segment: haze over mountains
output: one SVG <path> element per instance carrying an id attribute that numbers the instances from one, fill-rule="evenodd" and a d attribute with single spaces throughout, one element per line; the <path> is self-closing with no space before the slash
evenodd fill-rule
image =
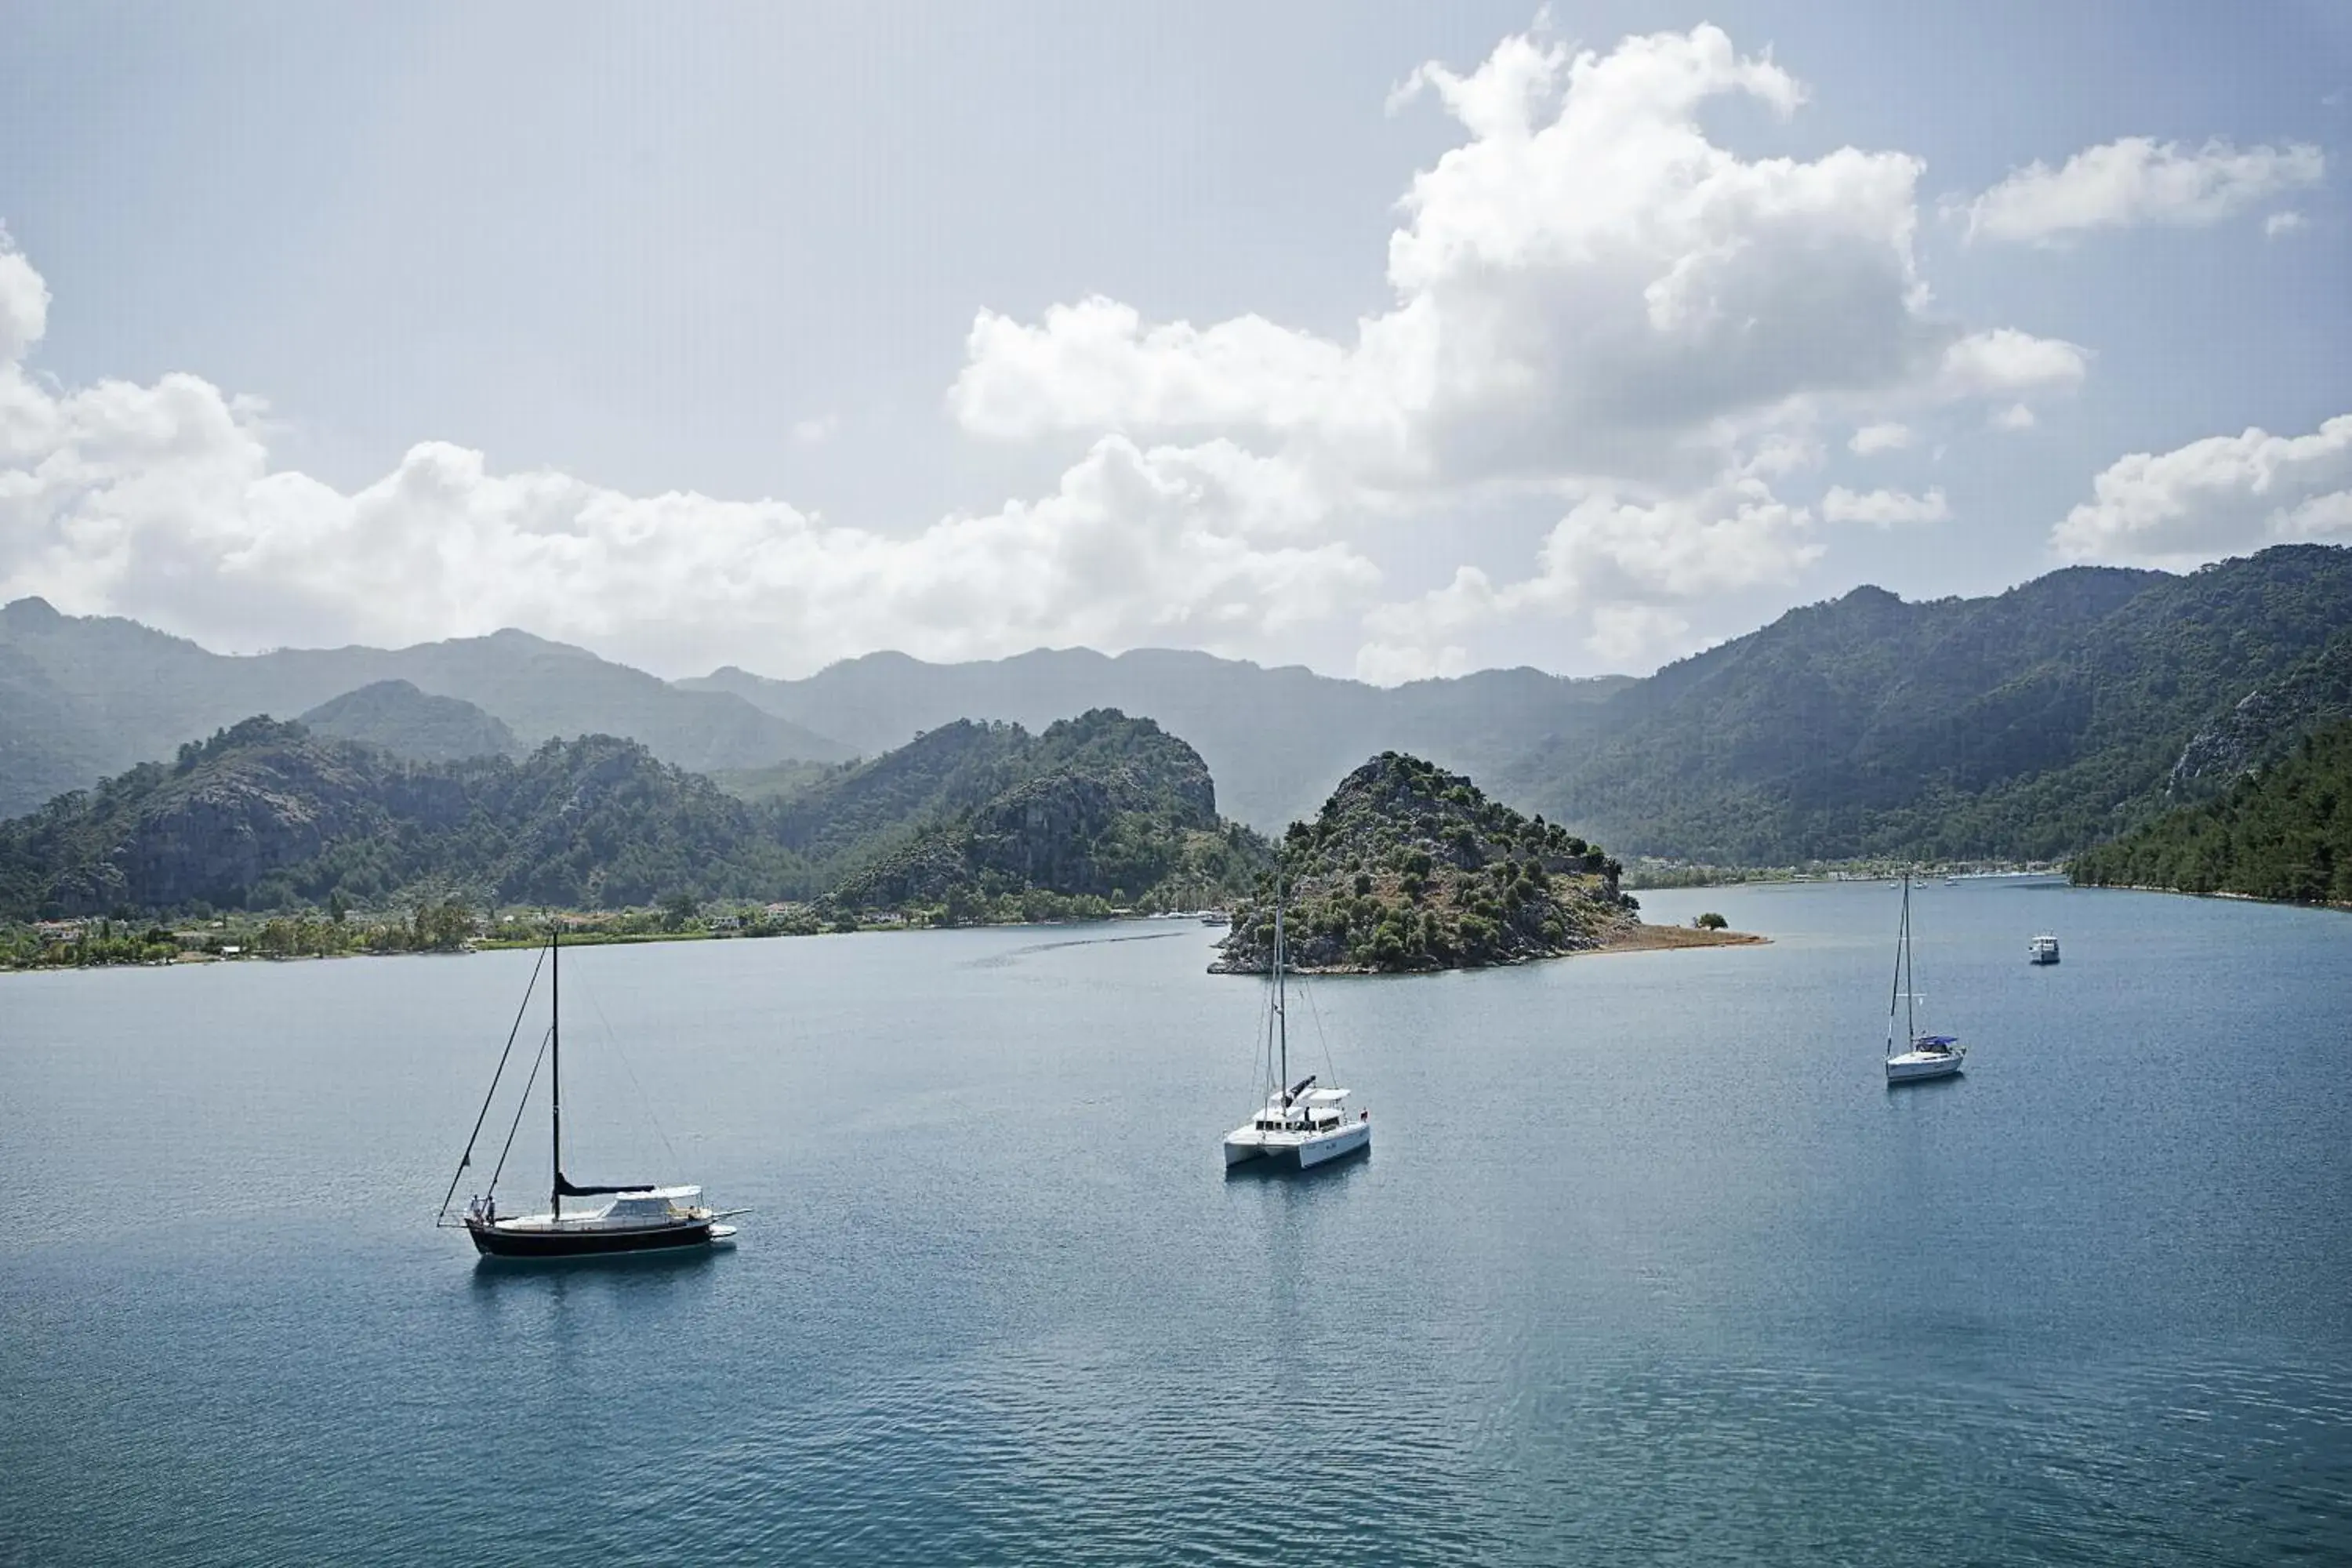
<path id="1" fill-rule="evenodd" d="M 873 757 L 960 720 L 1016 721 L 1034 731 L 1097 707 L 1150 719 L 1199 752 L 1225 815 L 1268 833 L 1312 814 L 1340 776 L 1380 751 L 1406 751 L 1477 779 L 1498 797 L 1624 853 L 1760 864 L 1883 853 L 2036 857 L 2067 854 L 2228 783 L 2352 707 L 2352 549 L 2295 544 L 2181 575 L 2109 568 L 2067 568 L 1990 598 L 1908 604 L 1873 587 L 1790 612 L 1764 628 L 1640 679 L 1566 679 L 1525 668 L 1386 688 L 1187 652 L 1044 650 L 1002 660 L 937 666 L 890 652 L 844 661 L 802 680 L 770 680 L 734 668 L 673 683 L 518 631 L 387 650 L 292 650 L 232 658 L 123 620 L 65 617 L 37 600 L 0 609 L 0 813 L 17 813 L 256 713 L 311 714 L 320 728 L 425 760 L 507 731 L 522 749 L 551 737 L 604 732 L 641 742 L 660 761 L 699 773 Z M 801 767 L 775 793 L 825 787 L 823 768 Z M 391 679 L 415 689 L 347 695 Z M 434 698 L 473 704 L 476 719 Z"/>
<path id="2" fill-rule="evenodd" d="M 724 693 L 686 691 L 648 674 L 516 630 L 388 650 L 354 647 L 227 657 L 122 618 L 63 616 L 42 600 L 26 598 L 0 608 L 0 816 L 19 815 L 65 789 L 83 787 L 139 763 L 170 757 L 179 745 L 260 713 L 287 719 L 377 681 L 405 679 L 425 693 L 467 700 L 509 728 L 526 747 L 552 737 L 603 732 L 639 740 L 666 762 L 694 770 L 759 766 L 787 757 L 845 760 L 846 749 Z"/>

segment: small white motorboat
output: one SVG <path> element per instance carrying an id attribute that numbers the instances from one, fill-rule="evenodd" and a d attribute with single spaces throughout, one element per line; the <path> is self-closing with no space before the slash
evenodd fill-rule
<path id="1" fill-rule="evenodd" d="M 2058 939 L 2052 933 L 2041 933 L 2031 938 L 2029 943 L 2029 963 L 2037 965 L 2054 964 L 2060 963 L 2060 950 Z"/>

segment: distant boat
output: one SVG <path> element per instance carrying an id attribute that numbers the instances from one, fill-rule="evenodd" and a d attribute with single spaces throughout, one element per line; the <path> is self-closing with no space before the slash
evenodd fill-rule
<path id="1" fill-rule="evenodd" d="M 731 1240 L 737 1227 L 718 1222 L 746 1210 L 714 1210 L 705 1203 L 700 1186 L 627 1183 L 584 1184 L 573 1183 L 564 1174 L 561 1130 L 560 1021 L 560 934 L 551 928 L 543 955 L 551 984 L 550 1024 L 522 1092 L 526 1102 L 541 1058 L 549 1065 L 552 1188 L 545 1213 L 500 1215 L 494 1191 L 524 1107 L 520 1105 L 487 1189 L 473 1198 L 460 1221 L 480 1255 L 518 1259 L 579 1258 L 709 1247 Z M 436 1223 L 446 1226 L 457 1186 L 472 1162 L 473 1152 L 521 1026 L 520 1012 Z M 605 1199 L 565 1211 L 563 1199 Z M 536 967 L 521 1007 L 526 1013 L 538 973 Z"/>
<path id="2" fill-rule="evenodd" d="M 1265 1103 L 1250 1121 L 1227 1134 L 1223 1143 L 1227 1168 L 1263 1159 L 1307 1170 L 1369 1149 L 1371 1136 L 1369 1110 L 1350 1120 L 1344 1112 L 1350 1090 L 1339 1087 L 1318 1088 L 1314 1074 L 1291 1084 L 1287 1076 L 1286 960 L 1284 910 L 1277 898 L 1272 962 L 1267 1064 L 1272 1073 Z"/>
<path id="3" fill-rule="evenodd" d="M 2042 933 L 2029 939 L 2029 962 L 2035 965 L 2056 964 L 2061 961 L 2059 942 L 2054 934 Z"/>
<path id="4" fill-rule="evenodd" d="M 1902 909 L 1885 1060 L 1885 1079 L 1890 1085 L 1957 1075 L 1961 1071 L 1966 1048 L 1953 1036 L 1923 1033 L 1918 1030 L 1916 1013 L 1917 996 L 1912 965 L 1910 914 L 1910 879 L 1904 878 Z M 1902 1037 L 1908 1047 L 1898 1052 L 1895 1028 L 1898 1014 L 1904 1025 Z"/>
<path id="5" fill-rule="evenodd" d="M 1230 918 L 1226 910 L 1212 910 L 1201 913 L 1199 918 L 1203 926 L 1215 927 L 1223 927 L 1229 925 Z"/>

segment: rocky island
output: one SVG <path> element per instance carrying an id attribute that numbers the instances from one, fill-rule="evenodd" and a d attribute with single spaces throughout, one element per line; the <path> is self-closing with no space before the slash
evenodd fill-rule
<path id="1" fill-rule="evenodd" d="M 1290 967 L 1305 973 L 1394 973 L 1484 966 L 1591 951 L 1747 942 L 1759 940 L 1743 933 L 1644 926 L 1634 900 L 1620 889 L 1621 865 L 1598 847 L 1538 816 L 1529 817 L 1486 796 L 1472 781 L 1408 754 L 1386 751 L 1347 775 L 1311 822 L 1293 823 L 1279 849 L 1280 872 L 1286 889 L 1286 932 Z M 1270 968 L 1275 915 L 1270 883 L 1238 910 L 1212 973 L 1262 973 Z"/>

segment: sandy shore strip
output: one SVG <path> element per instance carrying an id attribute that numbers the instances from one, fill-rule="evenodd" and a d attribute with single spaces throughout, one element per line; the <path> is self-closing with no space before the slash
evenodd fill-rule
<path id="1" fill-rule="evenodd" d="M 1586 952 L 1605 953 L 1701 947 L 1765 944 L 1771 940 L 1762 935 L 1728 930 L 1706 930 L 1685 926 L 1673 926 L 1643 923 L 1625 928 Z"/>

